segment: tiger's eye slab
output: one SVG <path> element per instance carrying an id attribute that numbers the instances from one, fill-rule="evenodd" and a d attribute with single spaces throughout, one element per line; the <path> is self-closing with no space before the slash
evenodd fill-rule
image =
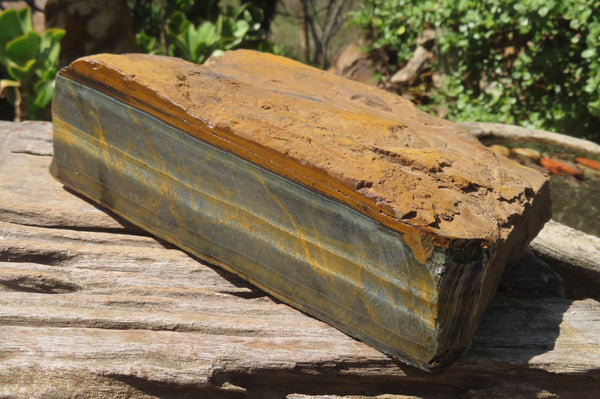
<path id="1" fill-rule="evenodd" d="M 454 361 L 468 345 L 495 290 L 506 262 L 518 256 L 550 217 L 547 177 L 493 152 L 452 123 L 424 114 L 409 102 L 393 94 L 330 74 L 282 57 L 239 49 L 211 59 L 203 67 L 173 58 L 145 55 L 98 55 L 79 59 L 58 73 L 53 106 L 54 156 L 50 172 L 62 183 L 161 238 L 237 274 L 281 300 L 316 317 L 398 359 L 429 371 Z"/>

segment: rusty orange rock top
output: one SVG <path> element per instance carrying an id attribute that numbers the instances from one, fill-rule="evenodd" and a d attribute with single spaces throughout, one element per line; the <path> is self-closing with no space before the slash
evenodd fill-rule
<path id="1" fill-rule="evenodd" d="M 427 115 L 399 96 L 316 69 L 282 57 L 250 51 L 240 50 L 210 59 L 203 67 L 179 59 L 139 54 L 119 55 L 104 54 L 80 59 L 61 71 L 62 75 L 88 85 L 147 112 L 188 133 L 339 201 L 404 234 L 408 241 L 417 240 L 424 249 L 432 243 L 444 246 L 476 244 L 493 245 L 506 238 L 540 192 L 547 205 L 547 178 L 538 172 L 495 154 L 453 123 Z M 535 228 L 539 230 L 546 220 L 541 220 Z"/>

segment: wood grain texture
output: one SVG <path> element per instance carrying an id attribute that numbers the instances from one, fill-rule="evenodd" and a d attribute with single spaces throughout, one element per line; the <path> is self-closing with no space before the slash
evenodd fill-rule
<path id="1" fill-rule="evenodd" d="M 482 398 L 495 397 L 532 398 L 596 398 L 600 386 L 600 303 L 590 299 L 574 300 L 556 297 L 524 296 L 505 293 L 495 298 L 466 356 L 442 373 L 431 375 L 397 363 L 377 351 L 304 314 L 278 302 L 233 275 L 199 261 L 174 248 L 115 220 L 112 216 L 62 188 L 47 172 L 51 153 L 49 125 L 38 124 L 2 124 L 0 130 L 0 397 L 17 398 L 118 397 L 305 398 L 331 397 L 432 398 Z M 32 148 L 34 141 L 40 144 L 34 154 L 22 148 Z"/>
<path id="2" fill-rule="evenodd" d="M 527 142 L 536 142 L 554 146 L 560 147 L 591 154 L 600 155 L 600 145 L 591 141 L 553 132 L 542 130 L 526 128 L 518 126 L 499 123 L 473 122 L 458 122 L 459 125 L 473 135 L 480 138 L 493 137 L 500 137 L 507 140 Z"/>
<path id="3" fill-rule="evenodd" d="M 600 260 L 600 237 L 584 233 L 580 231 L 551 220 L 531 243 L 531 248 L 543 259 L 561 274 L 564 281 L 565 289 L 571 298 L 593 298 L 600 300 Z"/>

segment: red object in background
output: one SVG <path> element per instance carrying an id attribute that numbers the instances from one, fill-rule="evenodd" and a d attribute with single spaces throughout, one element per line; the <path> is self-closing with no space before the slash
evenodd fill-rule
<path id="1" fill-rule="evenodd" d="M 574 159 L 576 160 L 575 161 L 580 164 L 597 170 L 600 170 L 600 162 L 591 159 L 579 157 L 578 157 Z"/>
<path id="2" fill-rule="evenodd" d="M 560 175 L 564 174 L 568 174 L 574 176 L 580 176 L 582 173 L 575 168 L 561 161 L 555 159 L 547 158 L 540 159 L 540 164 L 551 173 Z"/>

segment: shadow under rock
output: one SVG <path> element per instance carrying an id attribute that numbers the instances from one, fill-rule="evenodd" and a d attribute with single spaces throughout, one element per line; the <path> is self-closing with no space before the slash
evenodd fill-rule
<path id="1" fill-rule="evenodd" d="M 112 233 L 129 234 L 145 236 L 152 236 L 150 233 L 123 218 L 107 208 L 91 200 L 87 197 L 72 189 L 66 186 L 62 186 L 64 190 L 84 201 L 91 206 L 105 213 L 114 219 L 122 228 L 115 227 L 113 228 L 100 228 L 94 229 L 93 227 L 81 228 L 81 230 L 107 232 Z M 77 230 L 77 228 L 70 227 L 73 229 Z"/>
<path id="2" fill-rule="evenodd" d="M 495 297 L 489 307 L 475 335 L 469 352 L 489 352 L 501 360 L 505 358 L 512 363 L 526 363 L 534 357 L 552 350 L 559 335 L 563 316 L 573 302 L 564 298 L 564 288 L 562 278 L 528 248 L 521 259 L 504 272 Z"/>

